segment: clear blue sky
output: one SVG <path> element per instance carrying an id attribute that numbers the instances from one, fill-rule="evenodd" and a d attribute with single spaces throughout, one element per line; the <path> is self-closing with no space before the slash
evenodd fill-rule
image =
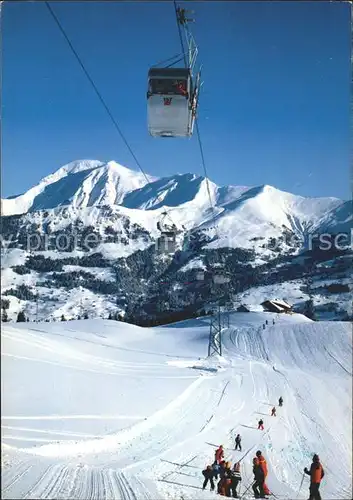
<path id="1" fill-rule="evenodd" d="M 200 100 L 199 121 L 209 178 L 218 184 L 252 185 L 269 184 L 283 190 L 306 196 L 334 196 L 349 199 L 350 122 L 350 4 L 335 2 L 205 2 L 186 2 L 195 12 L 196 22 L 192 28 L 199 47 L 204 83 Z M 112 124 L 45 5 L 40 2 L 5 2 L 2 13 L 3 43 L 2 136 L 2 196 L 8 196 L 24 192 L 44 177 L 66 163 L 78 159 L 114 160 L 132 169 L 138 168 Z M 203 174 L 197 139 L 154 139 L 148 135 L 146 123 L 146 76 L 150 66 L 177 53 L 180 49 L 172 2 L 83 2 L 55 2 L 51 4 L 146 172 L 158 176 L 189 172 Z"/>

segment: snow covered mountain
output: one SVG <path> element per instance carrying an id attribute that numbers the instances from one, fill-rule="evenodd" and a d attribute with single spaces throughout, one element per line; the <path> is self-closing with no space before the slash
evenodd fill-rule
<path id="1" fill-rule="evenodd" d="M 193 174 L 182 174 L 160 179 L 131 170 L 113 161 L 80 160 L 69 163 L 43 179 L 39 183 L 24 194 L 6 199 L 2 199 L 2 216 L 17 215 L 68 206 L 72 212 L 89 207 L 118 206 L 138 210 L 154 210 L 165 206 L 171 208 L 170 212 L 181 212 L 181 217 L 176 216 L 180 223 L 189 223 L 193 226 L 203 224 L 204 228 L 211 224 L 207 220 L 210 216 L 210 204 L 207 183 L 204 177 Z M 318 227 L 346 229 L 352 222 L 352 212 L 350 203 L 334 198 L 306 198 L 281 191 L 270 186 L 249 187 L 237 186 L 219 187 L 209 180 L 211 202 L 216 205 L 218 214 L 217 221 L 220 231 L 230 229 L 238 234 L 241 224 L 251 230 L 262 224 L 285 227 L 299 234 Z M 185 213 L 193 209 L 192 218 Z"/>
<path id="2" fill-rule="evenodd" d="M 19 214 L 69 205 L 76 209 L 105 204 L 110 205 L 120 205 L 126 194 L 143 186 L 149 181 L 154 181 L 153 177 L 147 176 L 147 180 L 142 173 L 134 172 L 123 166 L 113 161 L 105 163 L 93 160 L 83 160 L 70 163 L 43 179 L 38 184 L 22 195 L 2 200 L 2 215 L 9 215 Z"/>
<path id="3" fill-rule="evenodd" d="M 13 313 L 24 306 L 29 314 L 33 314 L 34 285 L 43 297 L 52 296 L 51 308 L 45 300 L 42 309 L 44 317 L 53 317 L 54 312 L 60 310 L 57 305 L 72 302 L 66 293 L 72 293 L 77 302 L 82 287 L 94 294 L 93 301 L 103 302 L 109 299 L 104 311 L 119 310 L 121 304 L 131 302 L 131 294 L 153 297 L 156 302 L 156 295 L 167 297 L 167 303 L 177 308 L 182 305 L 175 295 L 175 287 L 182 282 L 195 282 L 195 270 L 210 267 L 208 262 L 220 260 L 220 254 L 234 281 L 232 295 L 256 285 L 263 286 L 295 279 L 307 279 L 307 260 L 298 261 L 298 254 L 308 249 L 308 241 L 326 232 L 333 236 L 345 232 L 346 239 L 339 242 L 348 246 L 352 221 L 351 203 L 335 198 L 306 198 L 281 191 L 271 186 L 220 186 L 196 174 L 179 174 L 164 178 L 157 178 L 131 170 L 113 161 L 80 160 L 66 165 L 45 178 L 24 194 L 2 200 L 2 291 L 14 307 Z M 160 235 L 157 224 L 165 210 L 180 230 L 173 259 L 166 259 L 156 253 L 156 244 Z M 319 267 L 311 270 L 320 278 L 342 281 L 348 278 L 349 261 L 336 261 L 341 255 L 330 251 L 315 257 L 319 262 L 332 260 L 331 274 Z M 193 300 L 196 285 L 194 283 L 191 296 L 184 292 L 187 301 Z M 65 314 L 78 315 L 77 303 L 72 312 L 65 309 Z M 159 286 L 167 279 L 169 288 Z M 96 271 L 105 268 L 105 277 Z M 93 244 L 86 246 L 87 238 L 91 238 Z M 210 208 L 210 196 L 215 209 Z"/>
<path id="4" fill-rule="evenodd" d="M 352 231 L 353 226 L 352 219 L 353 209 L 353 205 L 352 201 L 347 201 L 344 203 L 339 205 L 334 209 L 330 211 L 321 219 L 320 226 L 320 230 L 323 232 L 348 233 Z"/>

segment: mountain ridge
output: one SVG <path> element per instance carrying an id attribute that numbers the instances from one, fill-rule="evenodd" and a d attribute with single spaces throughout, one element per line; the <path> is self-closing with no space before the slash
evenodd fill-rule
<path id="1" fill-rule="evenodd" d="M 165 210 L 176 225 L 184 231 L 205 231 L 210 239 L 208 247 L 254 248 L 260 245 L 253 242 L 283 237 L 283 231 L 303 241 L 313 232 L 349 232 L 352 222 L 352 215 L 349 209 L 349 203 L 334 197 L 305 197 L 280 190 L 267 184 L 256 186 L 220 186 L 200 175 L 189 173 L 158 178 L 134 171 L 114 161 L 103 162 L 98 160 L 77 160 L 65 165 L 43 179 L 36 185 L 20 196 L 2 200 L 2 215 L 9 216 L 14 215 L 21 216 L 27 228 L 30 220 L 53 229 L 69 227 L 71 223 L 94 227 L 101 233 L 109 225 L 114 231 L 118 230 L 116 221 L 121 217 L 151 235 L 152 239 L 158 238 L 157 224 Z"/>
<path id="2" fill-rule="evenodd" d="M 112 161 L 79 160 L 64 166 L 18 197 L 2 200 L 2 294 L 10 304 L 11 317 L 23 308 L 32 318 L 36 308 L 34 287 L 40 291 L 41 314 L 46 318 L 54 318 L 62 311 L 74 318 L 82 315 L 80 301 L 85 297 L 93 315 L 98 303 L 101 311 L 126 313 L 133 318 L 132 304 L 147 315 L 160 315 L 165 311 L 191 307 L 199 311 L 210 302 L 213 293 L 209 283 L 210 267 L 221 258 L 231 273 L 231 282 L 225 293 L 230 301 L 249 290 L 262 301 L 273 285 L 278 289 L 275 296 L 281 296 L 283 290 L 302 309 L 314 292 L 317 314 L 326 315 L 326 302 L 329 314 L 337 319 L 349 316 L 350 256 L 334 249 L 308 253 L 307 243 L 311 235 L 326 232 L 331 236 L 340 232 L 348 236 L 352 223 L 351 203 L 332 197 L 311 198 L 295 195 L 265 184 L 258 186 L 219 186 L 199 175 L 189 173 L 159 178 L 143 175 Z M 157 226 L 165 210 L 179 230 L 175 245 L 168 255 L 160 255 L 159 243 L 161 234 Z M 196 274 L 203 269 L 207 270 L 205 281 L 200 283 Z M 316 289 L 309 290 L 308 275 L 314 277 Z M 96 241 L 91 246 L 86 245 L 87 236 Z M 340 295 L 331 295 L 336 289 Z"/>
<path id="3" fill-rule="evenodd" d="M 232 211 L 232 204 L 238 205 L 241 200 L 242 196 L 262 197 L 267 198 L 266 203 L 261 209 L 268 207 L 269 202 L 276 203 L 280 200 L 281 207 L 284 211 L 294 205 L 300 206 L 313 205 L 321 212 L 320 208 L 324 210 L 338 209 L 346 201 L 331 197 L 306 197 L 283 191 L 266 184 L 258 186 L 239 186 L 233 185 L 219 186 L 211 181 L 200 175 L 188 173 L 159 178 L 144 174 L 130 169 L 114 161 L 103 162 L 98 160 L 76 160 L 67 164 L 40 180 L 37 184 L 21 195 L 1 199 L 3 215 L 20 215 L 30 212 L 71 205 L 75 208 L 83 208 L 96 205 L 119 205 L 130 209 L 149 210 L 157 209 L 166 206 L 175 208 L 193 201 L 199 205 L 210 206 L 210 195 L 213 204 Z M 270 200 L 271 196 L 277 196 L 278 200 Z"/>

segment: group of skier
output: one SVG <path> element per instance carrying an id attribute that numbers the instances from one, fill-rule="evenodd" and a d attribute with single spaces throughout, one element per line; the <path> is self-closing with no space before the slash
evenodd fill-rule
<path id="1" fill-rule="evenodd" d="M 263 430 L 264 430 L 264 424 L 263 419 L 260 419 L 258 422 L 258 429 Z M 276 408 L 274 405 L 271 411 L 271 416 L 276 416 Z M 282 407 L 283 405 L 283 400 L 282 395 L 279 399 L 279 407 Z"/>
<path id="2" fill-rule="evenodd" d="M 204 490 L 210 481 L 211 491 L 215 489 L 214 478 L 217 482 L 219 476 L 219 481 L 217 485 L 217 493 L 223 496 L 238 498 L 237 486 L 242 479 L 240 469 L 240 461 L 236 462 L 232 469 L 231 462 L 224 460 L 224 450 L 222 444 L 215 452 L 215 460 L 212 466 L 209 464 L 203 472 L 205 479 L 203 485 Z M 253 460 L 253 464 L 254 482 L 252 486 L 255 498 L 265 498 L 270 492 L 265 482 L 268 472 L 267 463 L 260 450 L 258 450 Z M 238 434 L 236 438 L 236 445 L 241 451 L 241 436 Z"/>
<path id="3" fill-rule="evenodd" d="M 208 465 L 206 469 L 202 472 L 205 478 L 203 485 L 203 489 L 205 489 L 209 480 L 212 492 L 215 488 L 214 480 L 217 481 L 219 479 L 217 486 L 217 493 L 223 496 L 238 498 L 237 487 L 241 479 L 240 466 L 240 462 L 235 463 L 232 469 L 231 462 L 224 460 L 224 452 L 223 445 L 220 446 L 215 453 L 215 460 L 212 465 Z"/>
<path id="4" fill-rule="evenodd" d="M 215 459 L 213 464 L 208 466 L 202 472 L 204 476 L 203 489 L 205 489 L 209 481 L 211 491 L 215 491 L 215 485 L 214 480 L 219 480 L 217 486 L 217 493 L 223 496 L 238 498 L 237 486 L 242 479 L 240 470 L 241 460 L 237 461 L 232 469 L 230 461 L 224 460 L 224 450 L 223 445 L 220 445 L 215 452 Z M 252 459 L 254 479 L 252 487 L 255 498 L 265 498 L 271 493 L 266 483 L 266 479 L 268 474 L 267 462 L 263 455 L 261 450 L 256 450 L 256 456 Z M 310 485 L 310 496 L 309 500 L 321 500 L 319 489 L 320 483 L 325 474 L 319 458 L 315 453 L 310 469 L 304 468 L 304 473 L 310 475 L 311 480 Z M 235 439 L 235 450 L 242 451 L 241 441 L 241 437 L 238 433 Z M 276 416 L 276 408 L 272 407 L 271 416 Z M 260 419 L 258 429 L 263 429 L 263 420 Z M 283 398 L 279 397 L 279 406 L 283 407 Z"/>

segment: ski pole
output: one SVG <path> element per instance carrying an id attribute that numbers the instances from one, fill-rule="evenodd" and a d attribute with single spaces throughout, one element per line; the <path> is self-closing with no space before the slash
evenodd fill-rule
<path id="1" fill-rule="evenodd" d="M 305 473 L 303 473 L 302 479 L 300 485 L 296 499 L 298 499 L 303 483 L 305 475 Z"/>
<path id="2" fill-rule="evenodd" d="M 239 463 L 243 461 L 243 459 L 257 446 L 255 445 L 251 447 L 238 461 Z"/>
<path id="3" fill-rule="evenodd" d="M 245 489 L 244 493 L 241 495 L 240 499 L 242 499 L 247 492 L 254 483 L 254 481 L 252 481 L 249 486 Z"/>

